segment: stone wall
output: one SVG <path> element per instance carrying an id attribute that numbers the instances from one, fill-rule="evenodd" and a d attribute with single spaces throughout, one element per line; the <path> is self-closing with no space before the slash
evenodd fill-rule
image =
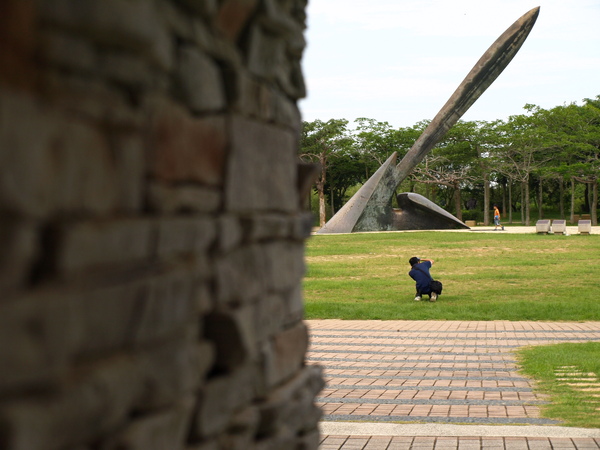
<path id="1" fill-rule="evenodd" d="M 300 207 L 311 169 L 297 164 L 297 146 L 300 122 L 296 101 L 305 94 L 299 62 L 304 48 L 305 0 L 4 0 L 0 2 L 0 388 L 0 448 L 4 450 L 122 450 L 309 449 L 318 447 L 317 424 L 320 414 L 313 401 L 323 382 L 320 369 L 304 365 L 308 336 L 304 322 L 301 287 L 304 245 L 312 220 Z"/>

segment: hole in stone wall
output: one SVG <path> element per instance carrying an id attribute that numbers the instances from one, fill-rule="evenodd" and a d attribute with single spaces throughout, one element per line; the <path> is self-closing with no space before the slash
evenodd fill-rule
<path id="1" fill-rule="evenodd" d="M 55 275 L 56 270 L 55 265 L 57 250 L 59 246 L 60 234 L 54 225 L 48 225 L 41 230 L 39 248 L 37 261 L 34 262 L 31 269 L 29 277 L 29 284 L 34 286 L 39 284 Z"/>

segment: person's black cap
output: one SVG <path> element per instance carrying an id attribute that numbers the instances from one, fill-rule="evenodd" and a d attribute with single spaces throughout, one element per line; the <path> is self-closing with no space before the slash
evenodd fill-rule
<path id="1" fill-rule="evenodd" d="M 417 257 L 412 257 L 411 259 L 410 257 L 409 264 L 412 266 L 420 262 L 420 259 Z"/>

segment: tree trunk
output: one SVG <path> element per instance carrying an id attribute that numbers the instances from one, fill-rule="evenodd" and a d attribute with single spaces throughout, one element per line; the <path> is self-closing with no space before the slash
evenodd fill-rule
<path id="1" fill-rule="evenodd" d="M 512 225 L 512 181 L 509 181 L 508 184 L 508 223 Z"/>
<path id="2" fill-rule="evenodd" d="M 521 181 L 521 193 L 520 197 L 521 203 L 521 223 L 524 224 L 525 222 L 525 186 L 524 188 L 525 182 Z"/>
<path id="3" fill-rule="evenodd" d="M 543 219 L 543 180 L 540 176 L 538 190 L 538 219 Z"/>
<path id="4" fill-rule="evenodd" d="M 454 198 L 455 202 L 456 214 L 457 219 L 462 220 L 461 195 L 461 191 L 459 187 L 455 187 Z"/>
<path id="5" fill-rule="evenodd" d="M 594 226 L 598 225 L 597 224 L 597 215 L 598 193 L 598 181 L 596 180 L 595 179 L 592 185 L 592 190 L 593 192 L 592 197 L 593 197 L 591 205 L 591 224 Z"/>
<path id="6" fill-rule="evenodd" d="M 559 193 L 560 197 L 559 204 L 560 218 L 564 220 L 565 219 L 564 196 L 564 178 L 561 176 L 558 181 L 559 183 Z"/>
<path id="7" fill-rule="evenodd" d="M 589 183 L 585 182 L 585 191 L 584 204 L 583 211 L 588 212 L 590 211 L 590 194 Z"/>
<path id="8" fill-rule="evenodd" d="M 318 189 L 319 199 L 319 218 L 320 226 L 322 227 L 325 225 L 326 221 L 326 211 L 325 196 L 322 188 Z"/>
<path id="9" fill-rule="evenodd" d="M 489 209 L 490 197 L 490 193 L 489 174 L 485 172 L 484 177 L 484 225 L 487 226 L 489 225 L 489 217 L 490 213 Z"/>
<path id="10" fill-rule="evenodd" d="M 334 195 L 333 186 L 330 186 L 330 193 L 331 211 L 331 216 L 332 218 L 335 214 L 334 201 Z"/>
<path id="11" fill-rule="evenodd" d="M 323 227 L 326 222 L 326 207 L 324 190 L 326 181 L 326 171 L 325 167 L 326 167 L 325 161 L 321 159 L 321 174 L 320 179 L 316 184 L 318 190 L 319 196 L 319 216 L 320 226 Z"/>
<path id="12" fill-rule="evenodd" d="M 502 212 L 504 217 L 506 217 L 506 208 L 507 198 L 506 200 L 507 194 L 507 183 L 502 183 Z M 509 207 L 510 209 L 510 204 Z"/>
<path id="13" fill-rule="evenodd" d="M 573 223 L 574 221 L 575 200 L 575 181 L 572 177 L 571 182 L 571 194 L 570 215 L 570 222 Z"/>
<path id="14" fill-rule="evenodd" d="M 530 224 L 530 197 L 529 180 L 528 180 L 524 183 L 525 191 L 525 211 L 526 217 L 525 222 L 525 226 L 529 226 Z"/>

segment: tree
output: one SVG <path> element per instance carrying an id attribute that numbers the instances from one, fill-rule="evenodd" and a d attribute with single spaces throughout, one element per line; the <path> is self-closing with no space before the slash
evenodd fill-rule
<path id="1" fill-rule="evenodd" d="M 326 223 L 325 186 L 327 179 L 327 170 L 332 159 L 335 159 L 337 153 L 344 149 L 352 145 L 352 139 L 349 135 L 347 129 L 348 120 L 342 119 L 331 119 L 326 122 L 320 120 L 316 120 L 312 122 L 303 122 L 300 144 L 300 158 L 306 161 L 319 162 L 321 170 L 320 174 L 315 183 L 319 198 L 319 221 L 321 227 Z"/>
<path id="2" fill-rule="evenodd" d="M 364 162 L 361 154 L 353 147 L 344 148 L 335 153 L 335 158 L 329 166 L 325 191 L 330 193 L 330 204 L 332 211 L 332 215 L 344 205 L 346 193 L 349 188 L 365 181 Z"/>
<path id="3" fill-rule="evenodd" d="M 540 109 L 534 105 L 526 105 L 525 109 L 530 113 L 526 114 L 510 116 L 507 122 L 499 126 L 504 143 L 499 153 L 499 170 L 511 178 L 520 182 L 522 191 L 521 200 L 522 219 L 525 216 L 525 225 L 530 226 L 530 188 L 529 184 L 531 176 L 552 158 L 542 152 L 544 148 L 543 138 L 544 134 L 540 132 L 539 118 L 536 114 Z"/>
<path id="4" fill-rule="evenodd" d="M 477 154 L 477 124 L 473 122 L 463 122 L 459 121 L 445 136 L 425 159 L 424 165 L 419 165 L 414 171 L 420 182 L 442 186 L 448 188 L 455 207 L 455 216 L 462 221 L 462 198 L 461 191 L 464 184 L 475 182 L 474 164 Z"/>
<path id="5" fill-rule="evenodd" d="M 354 121 L 357 125 L 354 136 L 357 149 L 364 158 L 366 170 L 365 179 L 368 179 L 388 158 L 393 152 L 397 152 L 400 160 L 410 148 L 416 139 L 411 139 L 413 135 L 407 136 L 402 129 L 397 130 L 392 128 L 388 122 L 378 122 L 373 119 L 363 118 L 359 118 Z"/>

